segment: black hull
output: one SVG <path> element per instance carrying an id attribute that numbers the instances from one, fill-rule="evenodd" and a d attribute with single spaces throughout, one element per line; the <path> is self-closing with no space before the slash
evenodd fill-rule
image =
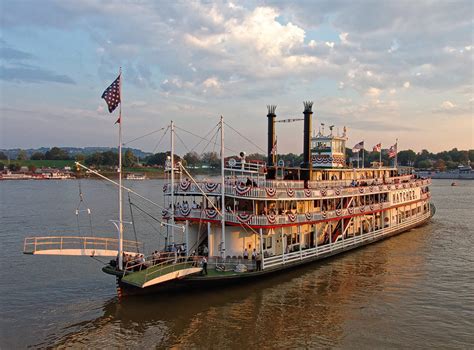
<path id="1" fill-rule="evenodd" d="M 285 270 L 294 269 L 331 257 L 386 239 L 426 224 L 430 220 L 430 216 L 426 219 L 407 227 L 402 228 L 391 233 L 383 236 L 367 240 L 351 246 L 337 249 L 318 256 L 290 263 L 258 272 L 251 272 L 237 275 L 221 276 L 190 276 L 180 279 L 174 280 L 145 288 L 135 287 L 122 282 L 118 278 L 118 292 L 120 296 L 142 295 L 146 294 L 178 292 L 180 293 L 193 292 L 205 289 L 225 288 L 225 287 L 259 280 L 280 274 Z"/>

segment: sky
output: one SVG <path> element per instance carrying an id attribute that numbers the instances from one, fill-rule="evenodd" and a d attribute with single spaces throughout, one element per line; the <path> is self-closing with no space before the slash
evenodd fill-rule
<path id="1" fill-rule="evenodd" d="M 221 115 L 228 126 L 225 130 L 226 147 L 229 151 L 266 152 L 267 105 L 276 104 L 277 119 L 302 118 L 303 101 L 314 101 L 313 129 L 317 130 L 321 124 L 336 125 L 340 132 L 346 125 L 349 148 L 363 139 L 367 149 L 380 142 L 387 149 L 398 137 L 399 149 L 429 150 L 435 152 L 454 148 L 463 149 L 474 148 L 473 88 L 474 78 L 473 1 L 344 0 L 254 1 L 190 1 L 2 0 L 0 4 L 0 148 L 32 148 L 44 146 L 113 146 L 117 144 L 116 112 L 111 116 L 100 96 L 122 68 L 122 107 L 124 140 L 128 146 L 151 152 L 161 152 L 169 149 L 169 136 L 162 131 L 152 132 L 167 127 L 172 119 L 177 125 L 177 154 L 195 150 L 199 152 L 217 150 L 214 143 L 199 142 L 198 136 L 212 135 Z M 277 123 L 278 153 L 302 153 L 303 123 Z M 148 133 L 152 135 L 132 141 Z"/>

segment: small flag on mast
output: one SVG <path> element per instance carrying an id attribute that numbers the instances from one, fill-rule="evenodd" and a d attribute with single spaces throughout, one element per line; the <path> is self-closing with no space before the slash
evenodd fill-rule
<path id="1" fill-rule="evenodd" d="M 277 151 L 277 138 L 275 138 L 271 152 L 272 155 L 276 155 Z"/>
<path id="2" fill-rule="evenodd" d="M 373 152 L 381 152 L 382 145 L 380 144 L 382 143 L 379 143 L 373 147 Z"/>
<path id="3" fill-rule="evenodd" d="M 394 145 L 390 147 L 388 154 L 389 158 L 393 158 L 396 157 L 397 153 L 397 143 L 395 144 Z"/>
<path id="4" fill-rule="evenodd" d="M 362 141 L 360 142 L 353 147 L 352 152 L 356 153 L 360 151 L 362 149 L 364 149 L 364 141 Z"/>
<path id="5" fill-rule="evenodd" d="M 115 80 L 103 93 L 101 97 L 105 100 L 108 106 L 108 109 L 111 114 L 117 107 L 121 102 L 121 75 L 119 75 Z M 120 118 L 116 121 L 120 123 Z"/>

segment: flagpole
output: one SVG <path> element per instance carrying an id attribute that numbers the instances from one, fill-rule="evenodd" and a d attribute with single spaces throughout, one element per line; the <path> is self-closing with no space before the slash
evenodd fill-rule
<path id="1" fill-rule="evenodd" d="M 397 160 L 398 156 L 398 138 L 396 138 L 395 151 L 395 168 L 399 167 L 398 166 L 398 158 Z"/>
<path id="2" fill-rule="evenodd" d="M 380 141 L 379 146 L 380 144 L 379 153 L 379 167 L 382 167 L 383 166 L 382 161 L 382 154 L 381 156 L 382 150 L 382 145 Z"/>
<path id="3" fill-rule="evenodd" d="M 364 155 L 365 157 L 364 152 L 365 154 L 364 149 L 364 142 L 361 151 L 362 149 L 362 168 L 366 167 L 365 166 L 365 159 Z"/>
<path id="4" fill-rule="evenodd" d="M 357 168 L 360 168 L 360 150 L 358 150 L 357 155 L 358 153 L 357 164 Z"/>
<path id="5" fill-rule="evenodd" d="M 119 269 L 123 269 L 123 222 L 122 193 L 122 76 L 121 78 L 122 70 L 120 66 L 119 73 L 120 78 L 119 81 L 119 92 L 120 96 L 119 117 L 119 148 L 118 146 L 119 154 L 119 166 L 118 170 L 119 180 L 119 188 L 118 192 L 119 202 L 119 236 L 118 253 Z"/>

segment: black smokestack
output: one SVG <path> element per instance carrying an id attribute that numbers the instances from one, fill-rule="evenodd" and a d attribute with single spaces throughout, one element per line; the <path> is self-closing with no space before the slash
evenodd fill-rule
<path id="1" fill-rule="evenodd" d="M 304 101 L 304 127 L 303 150 L 303 168 L 310 169 L 312 168 L 311 155 L 311 141 L 312 119 L 312 109 L 313 101 Z M 310 180 L 309 179 L 310 176 L 308 171 L 308 175 L 306 179 Z"/>
<path id="2" fill-rule="evenodd" d="M 274 149 L 276 145 L 275 144 L 276 135 L 275 134 L 275 120 L 276 116 L 275 112 L 277 106 L 275 105 L 267 105 L 268 115 L 267 113 L 268 123 L 268 143 L 267 147 L 268 151 L 268 167 L 273 167 L 275 164 L 276 149 Z"/>

